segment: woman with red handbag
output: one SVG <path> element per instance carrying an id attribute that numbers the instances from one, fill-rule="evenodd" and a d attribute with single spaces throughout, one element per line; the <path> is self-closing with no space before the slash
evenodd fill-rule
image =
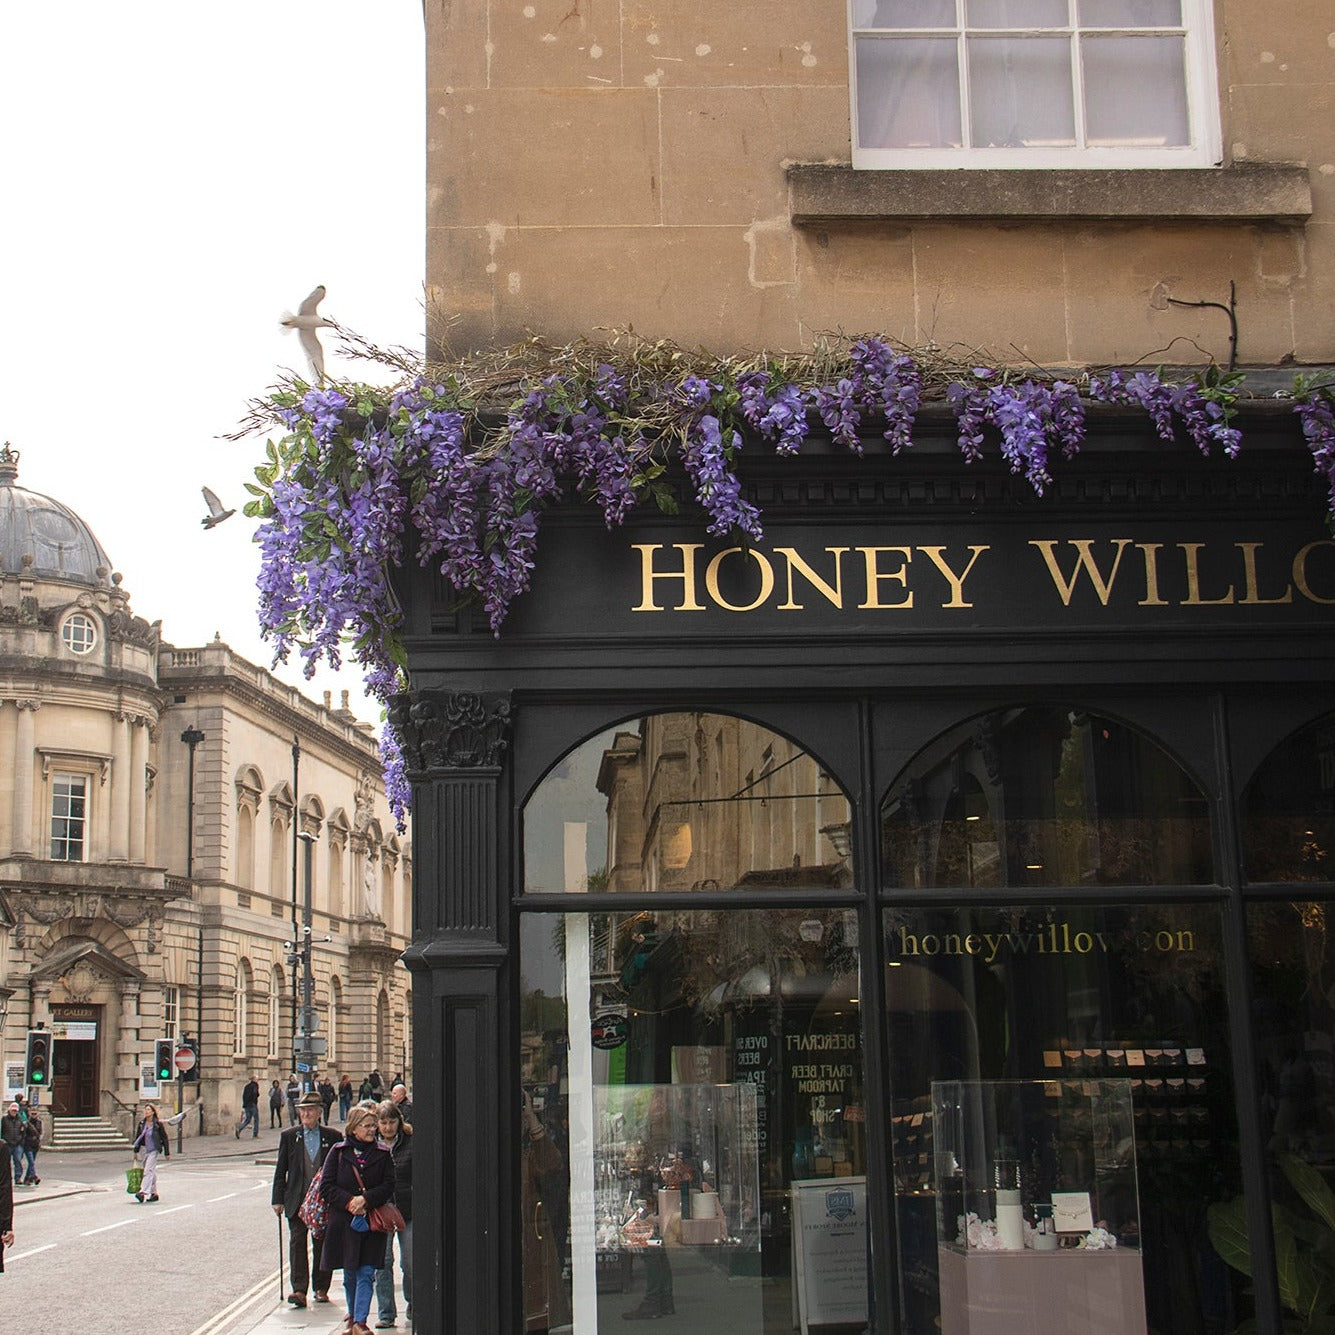
<path id="1" fill-rule="evenodd" d="M 321 1257 L 321 1269 L 343 1271 L 349 1313 L 342 1330 L 357 1335 L 369 1335 L 368 1322 L 375 1272 L 385 1264 L 386 1234 L 370 1228 L 370 1214 L 391 1201 L 395 1188 L 394 1163 L 391 1153 L 377 1143 L 377 1117 L 374 1108 L 354 1107 L 347 1118 L 344 1140 L 328 1153 L 319 1189 L 328 1206 L 328 1220 Z"/>

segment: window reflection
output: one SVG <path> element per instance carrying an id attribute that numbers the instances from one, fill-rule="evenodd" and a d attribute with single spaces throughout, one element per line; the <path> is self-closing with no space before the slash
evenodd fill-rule
<path id="1" fill-rule="evenodd" d="M 764 728 L 733 717 L 700 713 L 652 715 L 598 735 L 571 752 L 543 781 L 525 806 L 525 888 L 528 893 L 625 891 L 830 888 L 851 885 L 849 802 L 816 760 L 792 742 Z"/>
<path id="2" fill-rule="evenodd" d="M 525 1141 L 524 1257 L 526 1325 L 531 1331 L 572 1323 L 575 1331 L 624 1330 L 623 1318 L 685 1317 L 682 1329 L 727 1330 L 733 1335 L 788 1335 L 793 1322 L 791 1201 L 794 1181 L 823 1182 L 865 1204 L 866 1141 L 856 917 L 850 910 L 738 910 L 526 915 L 521 926 L 521 1079 L 532 1118 Z M 867 1314 L 865 1265 L 839 1280 L 839 1311 Z"/>
<path id="3" fill-rule="evenodd" d="M 1208 906 L 1159 904 L 1131 907 L 895 909 L 884 912 L 888 1049 L 893 1097 L 891 1127 L 905 1335 L 929 1335 L 950 1325 L 953 1282 L 939 1270 L 940 1248 L 955 1246 L 957 1235 L 941 1236 L 938 1215 L 955 1220 L 971 1211 L 985 1221 L 996 1212 L 990 1194 L 997 1164 L 1014 1158 L 1010 1187 L 1019 1190 L 1025 1224 L 1036 1229 L 1053 1190 L 1091 1193 L 1094 1227 L 1105 1227 L 1123 1249 L 1141 1249 L 1147 1329 L 1189 1335 L 1233 1329 L 1241 1290 L 1220 1257 L 1204 1244 L 1208 1203 L 1233 1198 L 1239 1185 L 1219 913 Z M 1139 1210 L 1100 1201 L 1100 1174 L 1106 1166 L 1096 1142 L 1047 1147 L 1052 1163 L 1030 1162 L 1015 1131 L 1007 1154 L 999 1126 L 970 1145 L 974 1177 L 985 1185 L 969 1199 L 940 1212 L 937 1194 L 943 1181 L 933 1123 L 933 1082 L 1031 1082 L 1036 1108 L 1055 1108 L 1090 1097 L 1092 1088 L 1122 1085 L 1130 1093 L 1135 1174 L 1119 1188 L 1139 1195 Z"/>
<path id="4" fill-rule="evenodd" d="M 1331 1320 L 1334 1276 L 1329 1259 L 1335 1238 L 1329 1180 L 1335 1158 L 1335 961 L 1330 956 L 1331 902 L 1312 900 L 1249 904 L 1247 917 L 1253 988 L 1253 1026 L 1274 1206 L 1272 1221 L 1276 1256 L 1286 1268 L 1279 1287 L 1287 1329 L 1315 1329 Z M 1249 1248 L 1244 1200 L 1240 1196 L 1211 1212 L 1211 1240 L 1230 1265 L 1247 1264 Z"/>
<path id="5" fill-rule="evenodd" d="M 1244 863 L 1249 879 L 1255 882 L 1335 881 L 1335 718 L 1330 716 L 1287 739 L 1266 761 L 1249 786 L 1243 802 Z"/>
<path id="6" fill-rule="evenodd" d="M 1211 882 L 1208 809 L 1199 788 L 1163 750 L 1121 723 L 1080 710 L 1017 708 L 988 715 L 945 736 L 921 755 L 891 791 L 881 809 L 886 886 L 901 889 L 953 886 L 1008 887 L 1063 885 L 1201 884 Z"/>

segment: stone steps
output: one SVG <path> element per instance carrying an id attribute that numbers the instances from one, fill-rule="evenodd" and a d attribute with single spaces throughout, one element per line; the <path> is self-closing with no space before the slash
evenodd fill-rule
<path id="1" fill-rule="evenodd" d="M 128 1137 L 114 1124 L 100 1117 L 49 1116 L 50 1136 L 43 1148 L 61 1152 L 128 1149 L 131 1143 Z"/>

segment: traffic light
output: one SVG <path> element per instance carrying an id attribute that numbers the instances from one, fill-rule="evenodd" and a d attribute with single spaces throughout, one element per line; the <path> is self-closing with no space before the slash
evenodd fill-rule
<path id="1" fill-rule="evenodd" d="M 44 1087 L 50 1084 L 50 1050 L 51 1034 L 46 1030 L 29 1030 L 27 1039 L 26 1062 L 26 1085 L 31 1086 Z"/>
<path id="2" fill-rule="evenodd" d="M 173 1062 L 174 1044 L 171 1039 L 160 1039 L 155 1042 L 155 1069 L 156 1079 L 159 1085 L 172 1081 L 175 1075 Z"/>
<path id="3" fill-rule="evenodd" d="M 186 1082 L 198 1081 L 200 1077 L 199 1058 L 199 1042 L 197 1038 L 191 1037 L 184 1037 L 181 1041 L 181 1046 L 189 1049 L 195 1054 L 195 1062 L 181 1073 L 182 1080 Z"/>

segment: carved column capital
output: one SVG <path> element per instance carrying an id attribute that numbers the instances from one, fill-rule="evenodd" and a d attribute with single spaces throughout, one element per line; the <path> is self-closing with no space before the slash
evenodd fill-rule
<path id="1" fill-rule="evenodd" d="M 509 694 L 424 690 L 397 695 L 390 700 L 388 716 L 401 744 L 408 776 L 422 778 L 444 772 L 499 767 L 509 740 L 510 700 Z"/>

